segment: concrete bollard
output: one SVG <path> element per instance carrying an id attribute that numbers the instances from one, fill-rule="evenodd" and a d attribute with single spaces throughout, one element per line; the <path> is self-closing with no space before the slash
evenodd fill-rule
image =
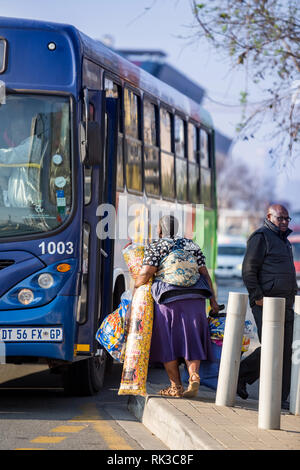
<path id="1" fill-rule="evenodd" d="M 238 380 L 238 376 L 241 357 L 241 351 L 246 313 L 248 300 L 248 294 L 230 292 L 229 295 L 224 334 L 218 381 L 215 404 L 219 406 L 234 406 Z"/>
<path id="2" fill-rule="evenodd" d="M 295 296 L 295 304 L 294 311 L 295 313 L 294 318 L 293 341 L 293 345 L 291 377 L 290 400 L 290 412 L 295 415 L 300 415 L 300 296 Z"/>
<path id="3" fill-rule="evenodd" d="M 259 390 L 258 427 L 262 429 L 280 429 L 281 398 L 282 388 L 282 376 L 283 358 L 284 336 L 285 298 L 280 298 L 264 297 L 263 302 L 262 334 L 261 343 L 260 381 Z"/>

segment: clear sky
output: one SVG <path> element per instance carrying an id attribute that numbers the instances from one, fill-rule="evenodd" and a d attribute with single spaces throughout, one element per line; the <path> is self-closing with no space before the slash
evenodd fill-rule
<path id="1" fill-rule="evenodd" d="M 112 36 L 115 48 L 160 49 L 168 54 L 168 62 L 204 88 L 208 96 L 214 100 L 234 104 L 239 103 L 239 93 L 243 90 L 244 78 L 243 73 L 230 74 L 228 64 L 209 49 L 206 44 L 190 40 L 193 20 L 189 0 L 22 0 L 0 0 L 0 16 L 6 16 L 39 19 L 72 24 L 88 35 L 101 40 L 107 35 Z M 256 140 L 235 144 L 233 148 L 234 158 L 246 160 L 252 166 L 258 167 L 258 171 L 270 171 L 267 153 L 267 143 Z M 271 171 L 281 197 L 290 201 L 300 211 L 300 163 L 297 167 L 280 177 L 276 168 Z M 224 134 L 232 138 L 235 134 L 235 127 L 240 119 L 241 111 L 238 106 L 228 108 L 216 105 L 206 100 L 206 107 L 211 113 L 217 129 Z"/>

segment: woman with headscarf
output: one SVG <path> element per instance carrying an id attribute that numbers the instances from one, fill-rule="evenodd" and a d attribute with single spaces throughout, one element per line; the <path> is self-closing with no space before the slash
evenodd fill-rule
<path id="1" fill-rule="evenodd" d="M 135 282 L 136 288 L 148 282 L 153 276 L 152 294 L 154 298 L 154 316 L 150 357 L 150 363 L 163 363 L 171 384 L 159 392 L 161 396 L 172 397 L 192 397 L 197 395 L 200 383 L 199 370 L 201 360 L 213 360 L 208 323 L 205 311 L 205 298 L 210 297 L 210 304 L 213 311 L 218 313 L 219 309 L 215 296 L 212 283 L 205 264 L 205 257 L 197 244 L 189 239 L 175 236 L 178 230 L 178 222 L 174 216 L 165 216 L 160 219 L 158 230 L 159 239 L 152 242 L 145 249 L 142 268 Z M 179 358 L 184 358 L 189 374 L 189 386 L 185 392 L 181 382 L 179 363 Z M 177 283 L 177 275 L 185 277 L 184 284 Z M 175 252 L 179 253 L 179 265 L 176 260 Z M 184 262 L 184 258 L 190 260 L 188 264 Z"/>

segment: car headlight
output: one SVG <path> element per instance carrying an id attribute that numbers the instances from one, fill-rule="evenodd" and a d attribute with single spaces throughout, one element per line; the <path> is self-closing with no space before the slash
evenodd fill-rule
<path id="1" fill-rule="evenodd" d="M 27 305 L 31 303 L 34 299 L 34 295 L 32 291 L 29 289 L 22 289 L 18 294 L 18 298 L 19 302 L 23 304 L 23 305 Z"/>
<path id="2" fill-rule="evenodd" d="M 42 273 L 38 278 L 38 283 L 41 288 L 45 289 L 49 289 L 53 285 L 54 281 L 53 277 L 51 274 L 47 273 Z"/>
<path id="3" fill-rule="evenodd" d="M 238 264 L 237 266 L 236 264 L 236 269 L 241 270 L 242 270 L 242 264 Z"/>

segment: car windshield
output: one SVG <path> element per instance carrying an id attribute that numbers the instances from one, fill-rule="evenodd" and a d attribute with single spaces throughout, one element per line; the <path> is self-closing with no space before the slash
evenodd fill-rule
<path id="1" fill-rule="evenodd" d="M 244 256 L 245 252 L 245 248 L 244 246 L 224 245 L 218 247 L 218 255 L 238 256 Z"/>
<path id="2" fill-rule="evenodd" d="M 294 260 L 295 261 L 300 261 L 300 242 L 293 242 L 292 245 Z"/>
<path id="3" fill-rule="evenodd" d="M 8 94 L 6 98 L 6 103 L 0 106 L 0 237 L 21 235 L 52 230 L 60 226 L 67 218 L 71 209 L 71 170 L 70 147 L 70 110 L 69 99 L 65 97 L 19 94 Z"/>

